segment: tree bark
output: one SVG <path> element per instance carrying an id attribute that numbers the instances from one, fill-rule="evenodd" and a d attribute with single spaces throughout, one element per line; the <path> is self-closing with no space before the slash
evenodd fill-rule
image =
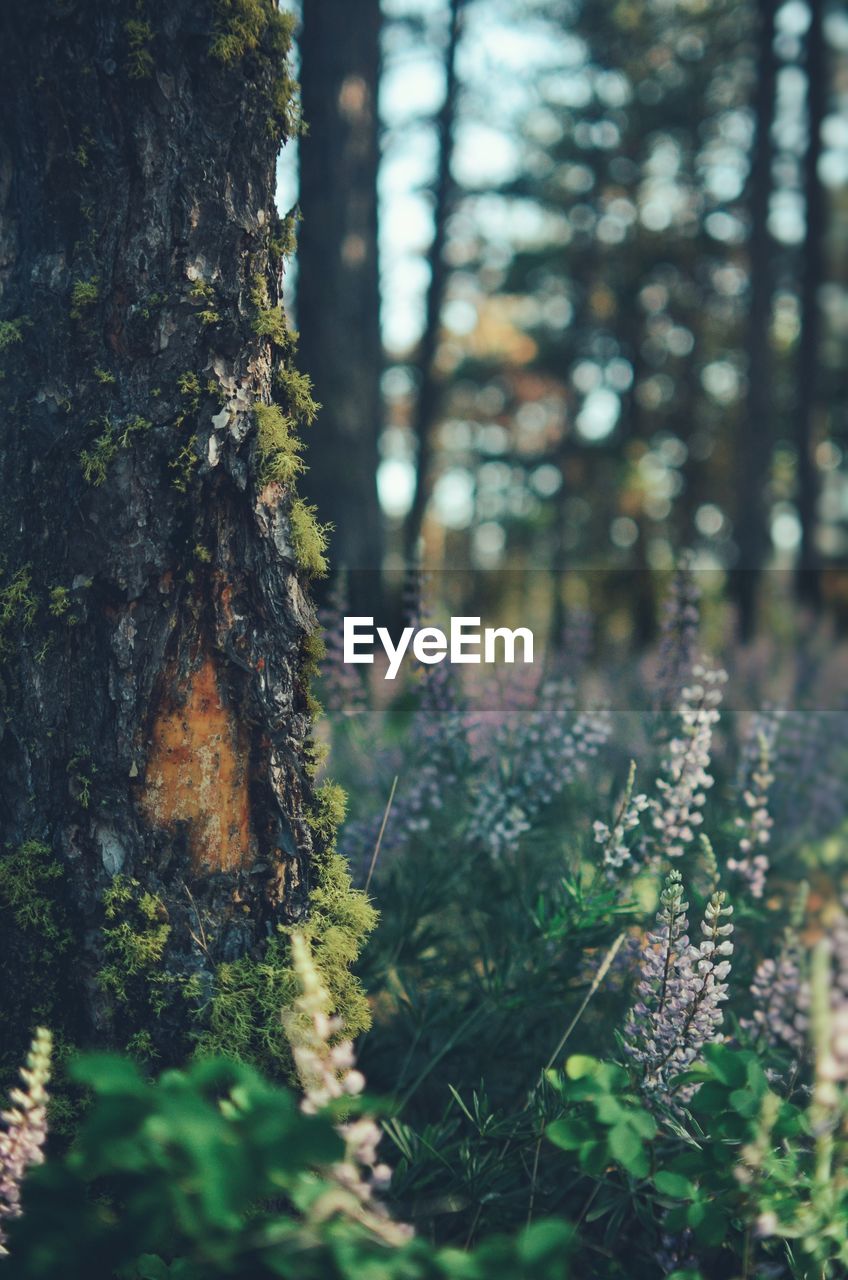
<path id="1" fill-rule="evenodd" d="M 304 6 L 300 40 L 303 113 L 308 129 L 300 144 L 300 205 L 304 221 L 298 236 L 300 361 L 313 380 L 322 408 L 321 438 L 309 452 L 305 491 L 334 526 L 333 543 L 335 566 L 352 570 L 347 579 L 354 613 L 380 613 L 383 533 L 376 483 L 382 415 L 381 379 L 383 356 L 380 322 L 377 185 L 379 158 L 378 98 L 381 16 L 379 0 L 309 0 Z"/>
<path id="2" fill-rule="evenodd" d="M 736 524 L 737 562 L 732 579 L 732 588 L 739 612 L 740 637 L 750 639 L 754 629 L 758 586 L 768 549 L 767 515 L 765 489 L 771 456 L 773 397 L 770 327 L 773 290 L 773 241 L 767 225 L 772 185 L 773 130 L 777 65 L 774 47 L 777 0 L 759 0 L 759 25 L 756 62 L 755 127 L 749 186 L 751 221 L 749 239 L 750 302 L 748 316 L 748 391 L 746 412 L 741 419 L 737 445 Z"/>
<path id="3" fill-rule="evenodd" d="M 448 270 L 444 255 L 447 236 L 447 225 L 454 194 L 452 172 L 457 100 L 459 87 L 456 64 L 461 28 L 462 0 L 450 0 L 448 39 L 445 54 L 446 87 L 444 100 L 437 120 L 437 169 L 434 192 L 434 232 L 428 257 L 430 276 L 425 305 L 425 322 L 417 359 L 418 385 L 412 428 L 417 448 L 415 478 L 411 505 L 404 524 L 404 553 L 407 566 L 418 564 L 420 538 L 430 490 L 430 475 L 433 447 L 432 437 L 442 399 L 442 387 L 436 364 L 441 325 L 441 317 L 448 281 Z"/>
<path id="4" fill-rule="evenodd" d="M 299 461 L 292 421 L 312 417 L 306 386 L 290 365 L 291 344 L 280 305 L 285 228 L 274 210 L 273 191 L 279 136 L 292 128 L 292 86 L 285 66 L 290 30 L 272 0 L 62 0 L 7 0 L 1 18 L 0 229 L 2 568 L 0 583 L 0 976 L 5 1052 L 16 1062 L 33 1016 L 44 1017 L 73 1043 L 128 1044 L 144 1056 L 176 1060 L 195 1042 L 271 1062 L 284 1052 L 278 1014 L 262 1008 L 263 991 L 277 1010 L 288 972 L 278 926 L 307 918 L 311 894 L 336 877 L 326 799 L 312 785 L 307 656 L 315 623 L 305 579 L 321 562 L 321 532 L 291 486 Z"/>
<path id="5" fill-rule="evenodd" d="M 811 18 L 806 37 L 807 104 L 807 141 L 804 161 L 805 213 L 806 226 L 802 260 L 801 300 L 801 322 L 797 374 L 798 401 L 796 406 L 797 500 L 801 537 L 796 575 L 796 593 L 803 604 L 816 608 L 820 602 L 820 566 L 815 542 L 818 499 L 818 475 L 814 456 L 817 413 L 819 409 L 819 352 L 821 332 L 819 293 L 824 274 L 825 195 L 818 171 L 822 148 L 821 133 L 827 102 L 827 69 L 823 22 L 823 5 L 814 3 L 810 7 Z"/>

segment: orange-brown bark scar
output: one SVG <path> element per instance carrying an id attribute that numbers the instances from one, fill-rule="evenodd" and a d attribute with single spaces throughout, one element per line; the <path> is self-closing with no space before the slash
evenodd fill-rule
<path id="1" fill-rule="evenodd" d="M 167 828 L 179 822 L 187 824 L 190 851 L 195 869 L 233 871 L 250 863 L 255 853 L 250 821 L 246 734 L 240 730 L 222 695 L 213 659 L 207 655 L 193 674 L 183 699 L 177 702 L 173 671 L 167 673 L 166 692 L 153 726 L 141 805 L 150 823 Z"/>

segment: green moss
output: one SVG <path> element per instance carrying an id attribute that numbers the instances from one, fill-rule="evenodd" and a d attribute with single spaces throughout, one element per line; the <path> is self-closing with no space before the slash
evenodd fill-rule
<path id="1" fill-rule="evenodd" d="M 75 999 L 69 980 L 69 958 L 78 948 L 64 897 L 65 869 L 46 842 L 29 840 L 14 848 L 7 846 L 0 854 L 0 929 L 4 941 L 0 953 L 0 979 L 4 994 L 4 1020 L 0 1048 L 0 1085 L 5 1087 L 17 1074 L 17 1066 L 34 1024 L 49 1025 L 57 1035 L 57 1044 L 63 1044 L 78 1015 Z M 54 1113 L 73 1109 L 60 1069 L 50 1093 L 58 1102 L 51 1109 L 51 1123 L 57 1133 L 62 1123 Z"/>
<path id="2" fill-rule="evenodd" d="M 0 902 L 10 910 L 18 929 L 37 932 L 53 956 L 70 946 L 71 937 L 65 921 L 60 914 L 56 898 L 56 884 L 64 875 L 64 868 L 54 857 L 50 846 L 31 839 L 15 849 L 6 849 L 0 856 Z"/>
<path id="3" fill-rule="evenodd" d="M 255 311 L 252 326 L 258 336 L 268 338 L 275 345 L 285 351 L 292 347 L 292 335 L 288 329 L 284 308 L 280 305 L 273 305 L 270 298 L 267 281 L 264 275 L 257 273 L 253 278 L 250 294 Z M 275 375 L 276 379 L 285 378 L 287 373 L 280 369 Z M 302 379 L 304 375 L 293 375 Z"/>
<path id="4" fill-rule="evenodd" d="M 268 243 L 269 254 L 272 262 L 277 267 L 281 266 L 284 260 L 292 255 L 296 248 L 296 217 L 291 213 L 282 218 L 277 217 L 269 236 Z"/>
<path id="5" fill-rule="evenodd" d="M 0 590 L 0 635 L 16 622 L 28 628 L 34 620 L 37 610 L 37 600 L 33 592 L 30 567 L 26 565 L 18 569 L 13 575 L 10 582 Z"/>
<path id="6" fill-rule="evenodd" d="M 326 574 L 328 566 L 326 554 L 332 524 L 320 524 L 316 518 L 316 508 L 308 504 L 301 498 L 295 498 L 289 512 L 292 540 L 298 565 L 311 577 L 320 577 Z"/>
<path id="7" fill-rule="evenodd" d="M 305 635 L 301 647 L 304 675 L 307 680 L 316 679 L 320 676 L 321 665 L 326 655 L 326 647 L 321 630 L 316 630 Z"/>
<path id="8" fill-rule="evenodd" d="M 59 618 L 65 615 L 70 610 L 70 592 L 67 587 L 58 586 L 50 590 L 50 596 L 49 611 L 51 616 Z"/>
<path id="9" fill-rule="evenodd" d="M 95 367 L 94 372 L 94 376 L 101 385 L 113 385 L 117 382 L 115 375 L 109 371 L 99 367 Z"/>
<path id="10" fill-rule="evenodd" d="M 146 320 L 150 318 L 152 314 L 160 309 L 168 300 L 168 295 L 163 292 L 152 292 L 144 299 L 144 305 L 140 307 L 139 312 L 142 318 Z"/>
<path id="11" fill-rule="evenodd" d="M 291 15 L 280 13 L 274 0 L 216 0 L 216 22 L 215 35 L 211 48 L 211 55 L 224 64 L 231 65 L 240 61 L 250 52 L 257 50 L 266 34 L 270 35 L 271 52 L 283 57 L 288 54 L 295 22 Z"/>
<path id="12" fill-rule="evenodd" d="M 96 765 L 90 764 L 90 757 L 87 751 L 72 757 L 69 761 L 67 767 L 68 774 L 72 781 L 76 799 L 83 809 L 88 809 L 91 802 L 91 791 L 93 783 L 93 776 L 97 771 Z"/>
<path id="13" fill-rule="evenodd" d="M 107 417 L 104 421 L 103 429 L 91 449 L 81 451 L 80 462 L 85 480 L 97 488 L 104 483 L 109 467 L 121 449 L 127 449 L 136 435 L 149 429 L 153 424 L 148 420 L 137 416 L 122 424 L 115 424 Z"/>
<path id="14" fill-rule="evenodd" d="M 128 76 L 132 79 L 144 79 L 151 77 L 154 67 L 154 60 L 150 50 L 150 45 L 153 39 L 153 30 L 149 23 L 138 19 L 129 19 L 124 24 L 124 30 L 127 34 L 129 50 L 126 61 L 126 69 Z"/>
<path id="15" fill-rule="evenodd" d="M 127 876 L 120 875 L 115 877 L 102 898 L 106 923 L 102 930 L 103 949 L 107 962 L 98 975 L 100 985 L 124 1005 L 146 1004 L 152 1011 L 162 1007 L 164 987 L 169 977 L 162 972 L 161 966 L 170 934 L 166 908 L 158 896 L 140 890 L 139 882 Z"/>
<path id="16" fill-rule="evenodd" d="M 23 339 L 23 333 L 24 317 L 14 320 L 0 321 L 0 352 L 13 345 L 22 343 Z"/>
<path id="17" fill-rule="evenodd" d="M 88 279 L 77 279 L 72 286 L 70 315 L 72 319 L 81 320 L 99 298 L 99 277 L 93 276 Z"/>
<path id="18" fill-rule="evenodd" d="M 152 1037 L 149 1031 L 145 1029 L 140 1029 L 130 1036 L 126 1043 L 126 1050 L 128 1054 L 140 1061 L 147 1062 L 154 1062 L 160 1055 L 154 1045 Z"/>
<path id="19" fill-rule="evenodd" d="M 309 824 L 324 845 L 330 846 L 334 840 L 336 831 L 344 820 L 347 808 L 347 795 L 342 787 L 331 780 L 326 780 L 316 791 L 314 812 L 308 818 Z"/>
<path id="20" fill-rule="evenodd" d="M 282 1028 L 281 1010 L 291 1006 L 299 988 L 291 965 L 284 928 L 280 927 L 259 961 L 246 956 L 233 963 L 217 966 L 215 993 L 205 1013 L 205 1027 L 196 1036 L 197 1054 L 223 1053 L 254 1064 L 273 1075 L 290 1073 L 290 1049 Z M 367 999 L 351 968 L 378 917 L 362 893 L 352 888 L 346 864 L 338 854 L 328 854 L 319 872 L 319 883 L 312 895 L 309 921 L 301 927 L 313 948 L 315 961 L 333 1000 L 333 1010 L 343 1021 L 346 1033 L 353 1037 L 367 1029 L 371 1020 Z"/>
<path id="21" fill-rule="evenodd" d="M 275 372 L 274 381 L 276 386 L 281 392 L 291 417 L 300 425 L 308 427 L 312 425 L 321 406 L 314 400 L 312 383 L 309 376 L 287 366 L 280 365 Z"/>
<path id="22" fill-rule="evenodd" d="M 182 395 L 187 397 L 191 400 L 193 409 L 198 408 L 201 389 L 199 379 L 195 373 L 190 371 L 180 375 L 177 381 L 178 389 Z"/>
<path id="23" fill-rule="evenodd" d="M 194 546 L 194 557 L 203 563 L 210 563 L 212 559 L 212 552 L 201 544 L 199 543 Z"/>
<path id="24" fill-rule="evenodd" d="M 276 404 L 266 405 L 258 401 L 254 408 L 258 431 L 258 450 L 260 466 L 260 480 L 262 484 L 274 481 L 290 486 L 297 475 L 305 469 L 300 455 L 303 445 L 293 433 L 294 422 Z"/>
<path id="25" fill-rule="evenodd" d="M 169 462 L 169 467 L 175 473 L 172 479 L 172 484 L 177 491 L 184 493 L 188 491 L 200 460 L 196 450 L 198 437 L 194 434 L 180 450 L 176 457 Z"/>
<path id="26" fill-rule="evenodd" d="M 193 285 L 188 295 L 192 301 L 201 305 L 201 309 L 196 314 L 198 319 L 205 325 L 212 325 L 220 322 L 220 315 L 214 304 L 216 300 L 214 288 L 206 281 L 199 279 Z"/>
<path id="27" fill-rule="evenodd" d="M 221 1053 L 258 1066 L 273 1076 L 289 1074 L 291 1068 L 290 1051 L 282 1026 L 281 1009 L 291 1006 L 296 992 L 295 976 L 288 961 L 284 938 L 279 933 L 269 940 L 263 958 L 258 960 L 245 956 L 235 962 L 219 964 L 215 974 L 215 992 L 204 1012 L 204 1027 L 195 1036 L 196 1052 L 200 1055 Z"/>

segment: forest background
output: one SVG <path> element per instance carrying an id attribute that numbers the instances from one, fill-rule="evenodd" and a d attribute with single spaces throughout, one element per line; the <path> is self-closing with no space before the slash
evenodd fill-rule
<path id="1" fill-rule="evenodd" d="M 612 633 L 644 643 L 655 635 L 662 575 L 688 546 L 716 595 L 728 580 L 743 637 L 753 634 L 758 606 L 788 598 L 844 619 L 847 486 L 845 457 L 848 242 L 848 18 L 840 5 L 769 0 L 585 3 L 574 0 L 323 0 L 307 5 L 299 44 L 306 136 L 282 156 L 278 202 L 303 210 L 292 305 L 301 334 L 301 356 L 323 408 L 304 487 L 334 527 L 333 568 L 355 570 L 353 593 L 368 612 L 396 609 L 400 572 L 410 561 L 453 572 L 437 590 L 454 605 L 482 598 L 500 618 L 521 612 L 558 637 L 568 602 L 603 610 Z"/>

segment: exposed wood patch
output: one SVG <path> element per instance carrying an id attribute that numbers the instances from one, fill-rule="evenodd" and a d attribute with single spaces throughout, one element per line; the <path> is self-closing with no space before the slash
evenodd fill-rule
<path id="1" fill-rule="evenodd" d="M 197 871 L 234 871 L 249 864 L 255 858 L 255 844 L 251 829 L 247 768 L 248 756 L 247 742 L 221 692 L 213 659 L 207 655 L 193 674 L 183 700 L 177 701 L 174 672 L 168 673 L 166 696 L 154 723 L 141 804 L 149 822 L 168 828 L 179 822 L 187 823 L 192 858 Z"/>

